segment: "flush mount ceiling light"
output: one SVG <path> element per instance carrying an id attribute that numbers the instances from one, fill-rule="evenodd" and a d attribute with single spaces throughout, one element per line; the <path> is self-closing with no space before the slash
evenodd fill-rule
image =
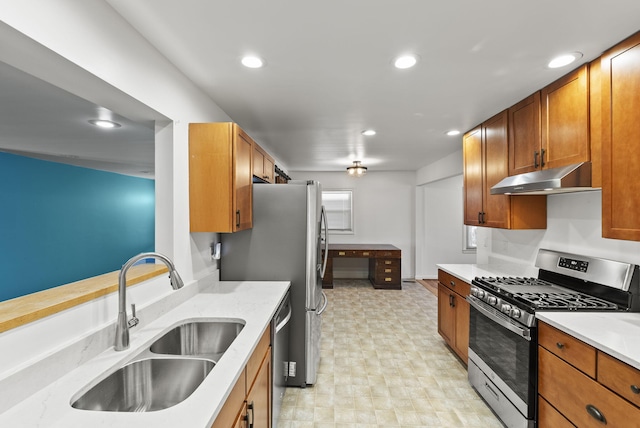
<path id="1" fill-rule="evenodd" d="M 365 175 L 367 171 L 367 167 L 363 166 L 362 166 L 360 161 L 353 161 L 353 165 L 349 167 L 347 167 L 347 171 L 349 176 L 357 177 L 361 177 Z"/>
<path id="2" fill-rule="evenodd" d="M 118 128 L 122 126 L 119 123 L 108 120 L 101 119 L 97 120 L 89 120 L 88 122 L 96 126 L 107 129 L 109 129 Z"/>
<path id="3" fill-rule="evenodd" d="M 415 55 L 402 55 L 404 56 L 397 57 L 393 62 L 394 66 L 399 69 L 405 69 L 413 67 L 417 63 L 418 59 L 419 58 Z"/>
<path id="4" fill-rule="evenodd" d="M 361 134 L 365 136 L 371 136 L 376 135 L 376 131 L 372 129 L 362 130 Z"/>
<path id="5" fill-rule="evenodd" d="M 241 59 L 241 63 L 246 67 L 251 68 L 260 68 L 264 66 L 264 60 L 256 56 L 246 56 Z"/>
<path id="6" fill-rule="evenodd" d="M 447 132 L 446 131 L 446 135 L 451 136 L 456 136 L 460 134 L 460 131 L 458 130 L 451 130 Z"/>
<path id="7" fill-rule="evenodd" d="M 557 68 L 562 67 L 568 65 L 581 58 L 583 54 L 579 52 L 574 52 L 572 53 L 560 55 L 551 60 L 548 64 L 548 68 Z"/>

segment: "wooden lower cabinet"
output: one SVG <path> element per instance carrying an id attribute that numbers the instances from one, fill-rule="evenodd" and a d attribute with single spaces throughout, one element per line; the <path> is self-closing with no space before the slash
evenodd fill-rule
<path id="1" fill-rule="evenodd" d="M 271 330 L 269 326 L 263 335 L 221 410 L 211 428 L 267 428 L 271 428 L 271 405 L 272 401 L 271 390 L 272 377 L 271 354 Z"/>
<path id="2" fill-rule="evenodd" d="M 438 286 L 438 332 L 459 358 L 466 364 L 468 363 L 469 326 L 470 308 L 466 298 L 469 293 L 470 288 L 469 284 L 439 269 L 438 274 L 439 283 Z"/>
<path id="3" fill-rule="evenodd" d="M 539 333 L 543 336 L 545 330 L 552 333 L 557 332 L 567 336 L 558 341 L 539 342 L 538 355 L 538 391 L 539 395 L 538 408 L 538 428 L 551 428 L 568 426 L 589 427 L 640 427 L 640 408 L 623 398 L 616 389 L 633 392 L 633 387 L 640 382 L 640 371 L 540 321 Z M 574 352 L 563 354 L 564 347 L 572 348 Z M 586 372 L 576 367 L 573 363 L 578 363 Z M 585 352 L 589 354 L 585 360 L 581 354 Z"/>

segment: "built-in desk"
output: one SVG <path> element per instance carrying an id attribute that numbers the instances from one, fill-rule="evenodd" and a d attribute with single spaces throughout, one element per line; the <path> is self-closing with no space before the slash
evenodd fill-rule
<path id="1" fill-rule="evenodd" d="M 368 276 L 374 288 L 383 289 L 401 289 L 401 250 L 393 245 L 383 244 L 329 244 L 327 264 L 325 273 L 322 283 L 323 288 L 333 288 L 333 262 L 334 258 L 369 258 L 369 272 Z"/>

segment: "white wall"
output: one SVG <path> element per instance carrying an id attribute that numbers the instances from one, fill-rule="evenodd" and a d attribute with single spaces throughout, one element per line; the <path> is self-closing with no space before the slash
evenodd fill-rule
<path id="1" fill-rule="evenodd" d="M 544 248 L 581 254 L 640 264 L 640 242 L 609 239 L 602 238 L 601 215 L 601 191 L 548 195 L 547 229 L 535 231 L 516 231 L 482 228 L 478 238 L 478 263 L 510 261 L 533 264 L 539 248 Z"/>
<path id="2" fill-rule="evenodd" d="M 418 222 L 416 226 L 416 278 L 429 279 L 437 278 L 437 263 L 476 263 L 476 253 L 463 253 L 463 175 L 457 175 L 453 177 L 435 181 L 418 187 L 416 191 L 416 201 L 418 215 Z"/>
<path id="3" fill-rule="evenodd" d="M 415 172 L 370 172 L 362 178 L 349 177 L 346 172 L 310 172 L 292 171 L 288 174 L 295 180 L 319 180 L 324 190 L 341 189 L 353 189 L 354 235 L 330 235 L 330 243 L 392 244 L 402 250 L 402 278 L 415 278 L 414 256 L 415 252 Z M 338 278 L 352 277 L 365 278 L 368 267 L 366 259 L 358 259 L 350 263 L 339 261 L 334 267 L 334 275 Z"/>

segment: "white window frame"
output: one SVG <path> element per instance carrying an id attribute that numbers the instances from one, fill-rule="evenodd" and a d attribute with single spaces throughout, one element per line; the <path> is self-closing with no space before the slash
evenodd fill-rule
<path id="1" fill-rule="evenodd" d="M 325 194 L 348 194 L 349 204 L 349 212 L 348 214 L 349 218 L 347 228 L 335 228 L 329 227 L 328 231 L 330 235 L 336 234 L 341 235 L 350 234 L 354 234 L 354 216 L 353 189 L 326 189 L 322 191 L 322 196 L 323 204 L 325 207 L 325 211 L 327 215 L 327 220 L 330 225 L 330 221 L 329 217 L 331 212 L 325 202 Z M 342 214 L 344 215 L 346 214 L 343 209 Z"/>
<path id="2" fill-rule="evenodd" d="M 462 243 L 463 244 L 462 248 L 462 252 L 466 254 L 472 254 L 477 252 L 477 230 L 478 226 L 469 226 L 463 224 Z"/>

